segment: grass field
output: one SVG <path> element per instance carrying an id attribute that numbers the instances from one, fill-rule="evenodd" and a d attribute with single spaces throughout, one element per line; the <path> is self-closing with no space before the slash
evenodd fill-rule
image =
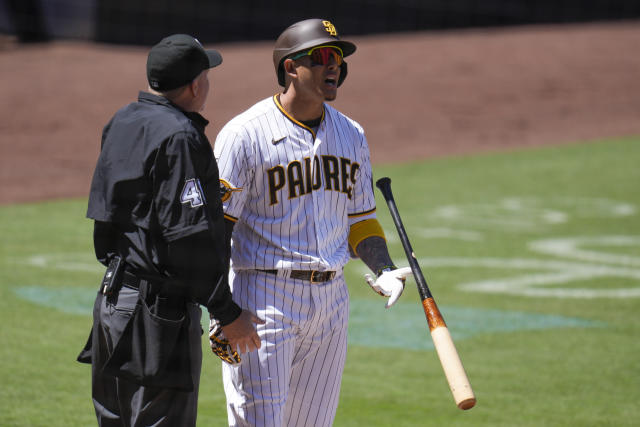
<path id="1" fill-rule="evenodd" d="M 375 179 L 389 175 L 403 220 L 432 291 L 449 326 L 478 399 L 475 409 L 460 412 L 455 406 L 431 342 L 413 280 L 396 306 L 385 311 L 384 302 L 363 283 L 364 270 L 358 261 L 346 267 L 352 300 L 349 350 L 335 426 L 636 426 L 640 417 L 640 235 L 640 139 L 626 139 L 500 153 L 435 159 L 419 163 L 374 168 Z M 92 256 L 91 223 L 84 218 L 86 199 L 0 207 L 0 345 L 0 426 L 75 426 L 96 425 L 90 395 L 90 367 L 74 362 L 89 333 L 92 301 L 102 270 Z M 207 351 L 204 362 L 199 409 L 199 426 L 224 426 L 226 421 L 218 361 Z M 408 265 L 385 204 L 379 197 L 378 212 L 398 265 Z"/>

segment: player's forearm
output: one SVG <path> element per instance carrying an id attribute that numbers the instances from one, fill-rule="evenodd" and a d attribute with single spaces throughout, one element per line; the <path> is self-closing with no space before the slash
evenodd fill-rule
<path id="1" fill-rule="evenodd" d="M 386 242 L 382 237 L 376 236 L 371 236 L 361 241 L 356 248 L 358 256 L 372 271 L 376 273 L 383 268 L 389 266 L 393 266 L 394 264 L 389 254 Z"/>

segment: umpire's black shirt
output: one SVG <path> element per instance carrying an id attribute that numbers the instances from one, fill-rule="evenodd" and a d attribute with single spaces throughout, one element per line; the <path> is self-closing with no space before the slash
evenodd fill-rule
<path id="1" fill-rule="evenodd" d="M 232 301 L 228 283 L 228 249 L 225 240 L 224 220 L 220 197 L 218 168 L 209 142 L 204 132 L 208 121 L 197 113 L 183 111 L 164 97 L 140 91 L 138 101 L 121 108 L 103 129 L 101 151 L 94 174 L 89 197 L 87 217 L 95 220 L 94 237 L 95 252 L 99 261 L 106 265 L 113 256 L 118 255 L 125 261 L 128 269 L 141 278 L 152 282 L 169 284 L 174 289 L 184 289 L 184 293 L 205 307 L 226 325 L 239 316 L 241 309 Z"/>

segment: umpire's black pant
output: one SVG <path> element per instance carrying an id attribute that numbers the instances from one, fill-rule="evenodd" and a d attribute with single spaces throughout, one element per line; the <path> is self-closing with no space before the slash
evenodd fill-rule
<path id="1" fill-rule="evenodd" d="M 183 351 L 190 351 L 191 373 L 194 389 L 191 393 L 167 388 L 147 387 L 103 373 L 101 368 L 109 355 L 107 349 L 113 349 L 113 339 L 121 334 L 129 318 L 123 313 L 133 311 L 138 299 L 138 290 L 122 287 L 115 303 L 99 295 L 94 315 L 98 315 L 105 342 L 95 343 L 92 348 L 92 396 L 99 426 L 103 427 L 172 426 L 196 426 L 199 381 L 201 370 L 202 357 L 201 338 L 202 332 L 201 323 L 201 309 L 197 304 L 188 303 L 187 308 L 189 319 L 189 344 L 191 348 Z"/>

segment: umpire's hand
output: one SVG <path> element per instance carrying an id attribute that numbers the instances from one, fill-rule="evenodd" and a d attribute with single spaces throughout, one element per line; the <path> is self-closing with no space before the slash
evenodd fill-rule
<path id="1" fill-rule="evenodd" d="M 261 342 L 255 328 L 254 324 L 265 324 L 264 320 L 260 319 L 252 312 L 243 309 L 239 317 L 231 323 L 225 326 L 222 326 L 222 330 L 232 349 L 234 349 L 240 354 L 255 350 L 261 347 Z"/>

